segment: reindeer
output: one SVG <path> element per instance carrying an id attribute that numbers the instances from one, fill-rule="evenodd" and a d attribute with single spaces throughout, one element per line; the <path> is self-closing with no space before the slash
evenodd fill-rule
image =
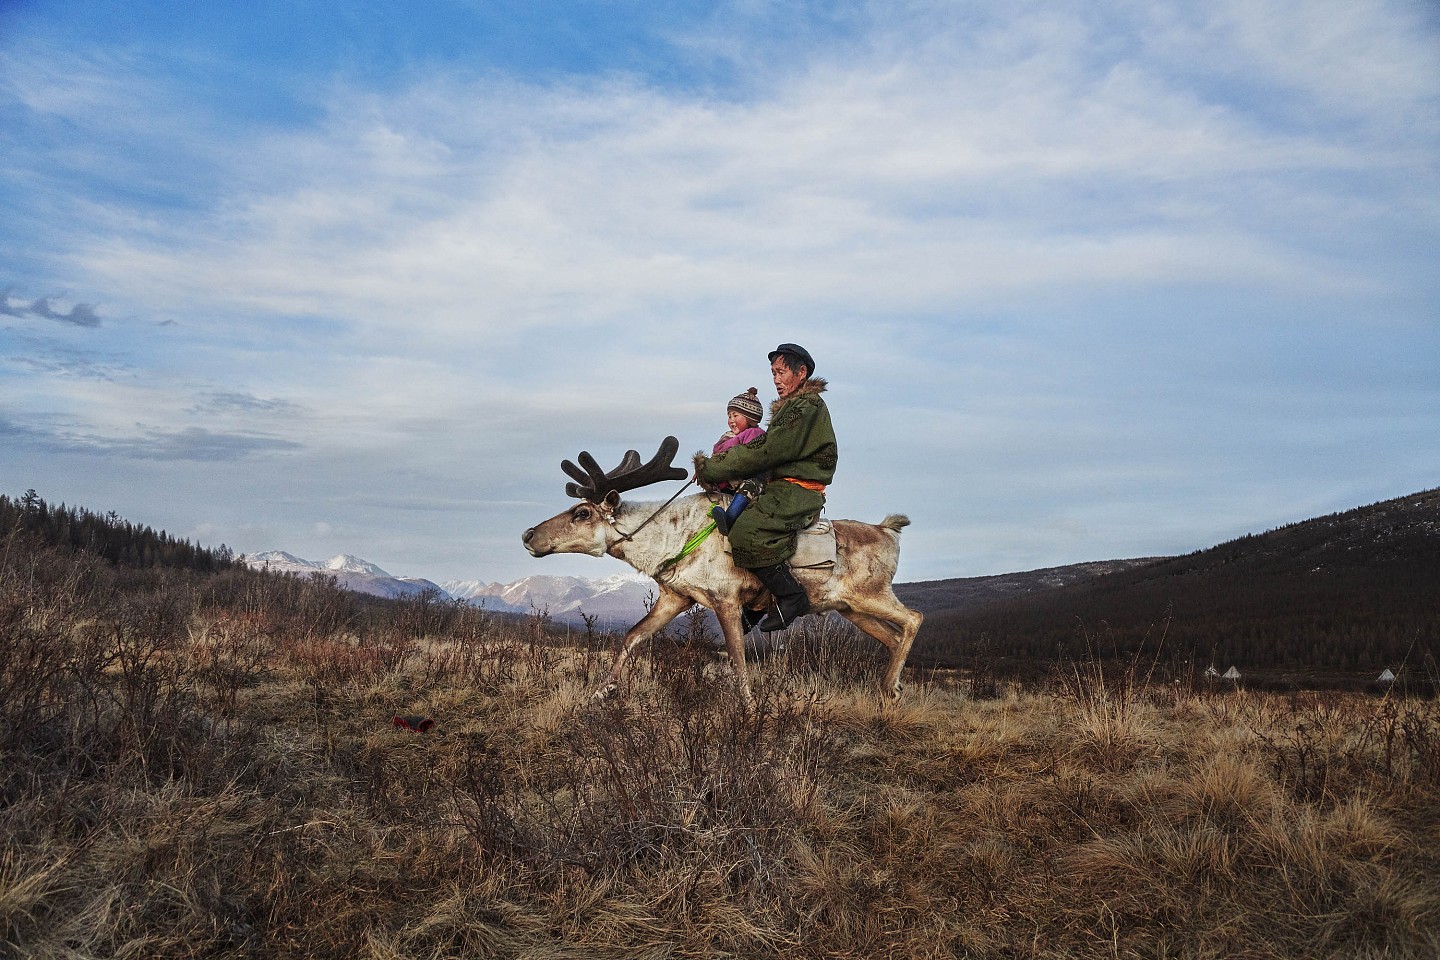
<path id="1" fill-rule="evenodd" d="M 616 557 L 656 581 L 660 592 L 650 611 L 627 632 L 608 677 L 594 696 L 598 701 L 614 695 L 633 650 L 697 603 L 717 614 L 742 700 L 748 705 L 753 703 L 744 653 L 743 608 L 758 609 L 769 595 L 757 577 L 732 562 L 721 535 L 710 536 L 691 554 L 672 564 L 690 537 L 710 521 L 711 498 L 706 494 L 694 494 L 662 504 L 624 502 L 619 494 L 653 483 L 687 478 L 687 471 L 670 465 L 678 449 L 678 439 L 667 436 L 652 461 L 642 465 L 637 451 L 628 451 L 618 467 L 606 473 L 586 451 L 579 454 L 580 467 L 567 460 L 561 466 L 575 482 L 567 484 L 566 493 L 581 502 L 523 533 L 521 540 L 532 557 L 571 553 Z M 797 579 L 805 588 L 815 613 L 836 611 L 888 649 L 891 658 L 881 683 L 882 695 L 899 698 L 901 672 L 924 615 L 900 604 L 891 587 L 898 561 L 900 530 L 910 523 L 906 516 L 893 513 L 877 525 L 848 520 L 833 521 L 837 560 L 832 568 L 794 570 Z"/>

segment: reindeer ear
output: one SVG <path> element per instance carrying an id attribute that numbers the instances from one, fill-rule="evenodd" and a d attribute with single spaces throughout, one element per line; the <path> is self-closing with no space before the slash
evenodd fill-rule
<path id="1" fill-rule="evenodd" d="M 608 507 L 613 510 L 618 507 L 621 501 L 620 493 L 612 490 L 605 495 L 604 504 Z"/>

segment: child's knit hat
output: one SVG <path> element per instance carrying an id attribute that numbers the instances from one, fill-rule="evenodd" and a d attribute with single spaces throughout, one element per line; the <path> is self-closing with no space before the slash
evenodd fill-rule
<path id="1" fill-rule="evenodd" d="M 731 399 L 727 405 L 727 411 L 732 410 L 738 411 L 750 419 L 757 426 L 763 418 L 763 407 L 758 398 L 757 388 L 752 386 L 747 391 Z"/>

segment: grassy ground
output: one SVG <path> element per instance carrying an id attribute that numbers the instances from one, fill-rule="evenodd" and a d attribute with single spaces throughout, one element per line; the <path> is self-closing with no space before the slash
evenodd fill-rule
<path id="1" fill-rule="evenodd" d="M 220 583 L 119 575 L 75 558 L 19 556 L 11 545 L 0 573 L 0 956 L 39 957 L 1425 957 L 1440 956 L 1440 707 L 1434 700 L 1333 694 L 1275 695 L 1150 685 L 1125 665 L 1077 664 L 1028 687 L 915 676 L 898 706 L 877 701 L 878 662 L 816 623 L 783 654 L 758 663 L 756 712 L 739 709 L 722 662 L 664 639 L 639 661 L 619 699 L 596 708 L 586 699 L 609 665 L 608 637 L 555 641 L 538 618 L 517 624 L 458 609 L 398 608 L 391 620 L 359 622 L 334 588 L 237 574 Z M 427 734 L 393 726 L 396 714 L 434 718 Z"/>

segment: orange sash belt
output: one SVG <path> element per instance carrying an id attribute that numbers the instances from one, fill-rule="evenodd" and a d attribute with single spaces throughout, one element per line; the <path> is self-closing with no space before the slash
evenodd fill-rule
<path id="1" fill-rule="evenodd" d="M 818 482 L 790 477 L 781 477 L 780 479 L 791 483 L 813 492 L 822 493 L 826 492 L 826 485 Z"/>

